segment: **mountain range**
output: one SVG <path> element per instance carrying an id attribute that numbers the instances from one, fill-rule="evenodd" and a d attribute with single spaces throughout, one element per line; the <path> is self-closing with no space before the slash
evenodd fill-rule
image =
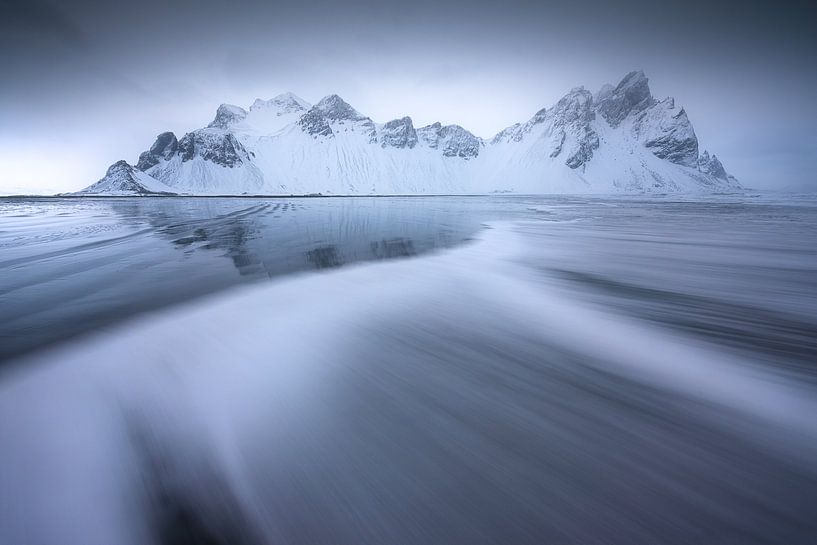
<path id="1" fill-rule="evenodd" d="M 458 125 L 433 124 L 417 128 L 409 116 L 378 124 L 336 95 L 329 95 L 313 105 L 288 92 L 269 100 L 257 99 L 248 109 L 226 104 L 220 105 L 212 122 L 179 138 L 173 132 L 162 132 L 133 165 L 123 160 L 111 165 L 104 177 L 78 194 L 135 195 L 204 194 L 227 195 L 344 195 L 399 194 L 571 193 L 724 191 L 741 187 L 716 156 L 702 150 L 687 114 L 671 97 L 659 100 L 652 96 L 647 78 L 641 70 L 628 73 L 616 86 L 606 85 L 594 94 L 582 87 L 574 88 L 553 106 L 541 109 L 526 122 L 514 124 L 486 141 Z"/>

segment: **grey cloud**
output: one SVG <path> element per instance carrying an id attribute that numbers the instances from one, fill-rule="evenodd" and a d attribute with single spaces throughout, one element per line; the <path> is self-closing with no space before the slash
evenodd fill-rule
<path id="1" fill-rule="evenodd" d="M 22 35 L 47 40 L 52 38 L 64 46 L 78 48 L 83 47 L 88 43 L 85 34 L 56 7 L 36 0 L 0 0 L 0 32 L 5 35 L 18 37 Z"/>

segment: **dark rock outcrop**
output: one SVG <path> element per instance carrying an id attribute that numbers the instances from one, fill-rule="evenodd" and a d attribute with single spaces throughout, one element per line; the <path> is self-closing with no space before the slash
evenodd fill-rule
<path id="1" fill-rule="evenodd" d="M 231 168 L 251 159 L 246 150 L 233 134 L 203 129 L 186 134 L 178 143 L 178 151 L 182 161 L 188 161 L 198 157 L 222 166 Z"/>
<path id="2" fill-rule="evenodd" d="M 465 129 L 458 125 L 449 125 L 443 126 L 438 122 L 421 128 L 417 131 L 419 138 L 423 140 L 430 148 L 442 150 L 443 156 L 450 157 L 457 157 L 467 159 L 473 158 L 479 155 L 481 144 L 481 140 Z"/>
<path id="3" fill-rule="evenodd" d="M 405 117 L 390 121 L 384 124 L 381 130 L 381 146 L 384 148 L 389 147 L 400 148 L 402 149 L 407 148 L 411 149 L 417 144 L 418 140 L 417 134 L 410 117 Z"/>
<path id="4" fill-rule="evenodd" d="M 142 153 L 135 167 L 139 170 L 144 171 L 159 163 L 160 159 L 168 160 L 178 152 L 178 142 L 176 136 L 171 132 L 164 132 L 159 135 L 154 143 L 149 150 Z"/>
<path id="5" fill-rule="evenodd" d="M 657 157 L 685 166 L 696 167 L 698 159 L 698 142 L 697 137 L 684 109 L 676 110 L 673 98 L 668 98 L 637 115 L 634 126 L 636 132 L 646 147 Z"/>
<path id="6" fill-rule="evenodd" d="M 642 71 L 633 71 L 626 75 L 614 89 L 603 88 L 604 96 L 600 97 L 597 106 L 597 110 L 612 127 L 616 127 L 632 112 L 642 111 L 655 103 L 650 91 L 647 78 Z"/>
<path id="7" fill-rule="evenodd" d="M 582 88 L 576 88 L 558 102 L 555 107 L 547 112 L 547 116 L 551 117 L 553 121 L 553 133 L 560 133 L 558 147 L 551 152 L 551 157 L 559 156 L 563 151 L 564 145 L 569 139 L 572 144 L 568 150 L 565 159 L 565 164 L 572 169 L 579 168 L 592 158 L 594 150 L 599 147 L 599 139 L 591 125 L 595 117 L 592 96 L 590 92 Z"/>
<path id="8" fill-rule="evenodd" d="M 719 179 L 725 180 L 729 179 L 729 176 L 719 159 L 714 154 L 710 156 L 709 152 L 705 150 L 698 159 L 698 169 L 704 173 Z"/>

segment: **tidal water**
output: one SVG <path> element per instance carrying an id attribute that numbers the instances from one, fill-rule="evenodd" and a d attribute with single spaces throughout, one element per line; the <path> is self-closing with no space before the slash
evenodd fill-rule
<path id="1" fill-rule="evenodd" d="M 0 200 L 0 361 L 81 334 L 91 333 L 145 311 L 154 310 L 243 283 L 263 280 L 291 273 L 331 269 L 362 261 L 405 257 L 462 243 L 477 232 L 482 222 L 526 210 L 523 201 L 447 198 L 329 198 L 283 199 L 203 198 L 145 198 L 76 199 L 37 198 Z"/>
<path id="2" fill-rule="evenodd" d="M 8 200 L 0 202 L 0 328 L 6 361 L 0 377 L 0 543 L 175 544 L 439 544 L 817 544 L 817 198 L 743 194 L 688 198 L 494 196 L 465 198 Z"/>

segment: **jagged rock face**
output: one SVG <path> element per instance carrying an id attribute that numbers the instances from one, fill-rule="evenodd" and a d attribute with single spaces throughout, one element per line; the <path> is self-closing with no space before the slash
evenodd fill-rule
<path id="1" fill-rule="evenodd" d="M 443 126 L 438 122 L 431 125 L 424 127 L 417 131 L 420 139 L 429 147 L 433 149 L 441 149 L 444 157 L 458 157 L 466 159 L 474 158 L 478 156 L 480 152 L 481 140 L 468 131 L 458 125 L 451 125 Z"/>
<path id="2" fill-rule="evenodd" d="M 233 134 L 215 130 L 203 129 L 186 134 L 178 143 L 178 151 L 182 161 L 189 161 L 198 156 L 205 160 L 222 166 L 231 168 L 250 160 L 250 156 L 244 147 Z"/>
<path id="3" fill-rule="evenodd" d="M 169 160 L 172 156 L 176 154 L 178 150 L 178 142 L 174 133 L 170 132 L 164 132 L 158 136 L 156 140 L 149 150 L 141 154 L 136 165 L 137 170 L 145 171 L 159 163 L 161 159 Z"/>
<path id="4" fill-rule="evenodd" d="M 333 134 L 329 121 L 322 111 L 313 107 L 301 117 L 298 123 L 306 133 L 316 137 L 319 136 L 332 136 Z"/>
<path id="5" fill-rule="evenodd" d="M 659 102 L 651 96 L 647 79 L 642 72 L 630 72 L 615 88 L 606 85 L 598 92 L 596 109 L 611 126 L 615 128 L 631 115 L 633 120 L 632 127 L 637 139 L 657 157 L 680 165 L 696 168 L 698 161 L 698 139 L 684 109 L 676 109 L 672 97 Z"/>
<path id="6" fill-rule="evenodd" d="M 403 118 L 390 121 L 384 124 L 381 130 L 381 144 L 382 148 L 391 147 L 403 149 L 406 148 L 414 148 L 418 141 L 417 133 L 410 117 L 403 117 Z"/>
<path id="7" fill-rule="evenodd" d="M 583 88 L 574 88 L 571 92 L 557 102 L 553 108 L 544 112 L 551 116 L 555 121 L 554 123 L 560 126 L 581 125 L 588 125 L 595 117 L 595 113 L 592 108 L 593 102 L 591 93 Z M 537 113 L 537 117 L 543 114 Z"/>
<path id="8" fill-rule="evenodd" d="M 698 169 L 702 172 L 723 180 L 727 180 L 729 176 L 719 159 L 714 154 L 710 157 L 709 152 L 705 150 L 700 156 L 698 160 Z"/>
<path id="9" fill-rule="evenodd" d="M 636 112 L 646 109 L 654 104 L 648 83 L 648 78 L 640 71 L 635 71 L 626 75 L 622 81 L 612 91 L 603 87 L 604 96 L 599 98 L 597 106 L 598 111 L 611 126 L 615 128 L 632 112 Z"/>
<path id="10" fill-rule="evenodd" d="M 591 124 L 595 118 L 591 93 L 581 88 L 577 88 L 560 100 L 557 105 L 547 113 L 553 120 L 553 132 L 558 134 L 558 144 L 551 154 L 551 157 L 557 157 L 565 152 L 565 165 L 573 169 L 579 168 L 591 159 L 593 155 L 593 151 L 599 147 L 599 139 Z"/>
<path id="11" fill-rule="evenodd" d="M 419 139 L 428 147 L 433 149 L 437 149 L 439 141 L 439 132 L 442 128 L 441 122 L 436 122 L 434 123 L 420 128 L 416 130 Z"/>
<path id="12" fill-rule="evenodd" d="M 237 106 L 226 104 L 222 104 L 217 110 L 215 118 L 208 126 L 210 128 L 216 128 L 227 129 L 234 124 L 239 122 L 246 118 L 247 113 L 244 109 Z"/>
<path id="13" fill-rule="evenodd" d="M 459 157 L 467 159 L 479 156 L 481 141 L 471 133 L 458 125 L 449 125 L 442 128 L 439 133 L 440 139 L 439 147 L 443 150 L 443 155 L 447 157 Z"/>
<path id="14" fill-rule="evenodd" d="M 506 142 L 510 143 L 523 142 L 532 132 L 545 138 L 549 157 L 554 158 L 563 156 L 565 164 L 573 169 L 579 168 L 592 158 L 594 150 L 599 147 L 599 137 L 591 125 L 596 117 L 591 93 L 582 88 L 575 88 L 552 108 L 539 110 L 527 123 L 514 125 L 502 131 L 493 138 L 492 143 Z"/>
<path id="15" fill-rule="evenodd" d="M 349 124 L 358 126 L 362 132 L 368 136 L 371 142 L 376 142 L 376 129 L 372 120 L 362 115 L 337 95 L 329 95 L 321 100 L 301 117 L 298 123 L 305 132 L 316 137 L 321 136 L 331 137 L 335 135 L 332 125 L 337 124 L 344 125 Z"/>
<path id="16" fill-rule="evenodd" d="M 696 167 L 698 159 L 698 139 L 684 109 L 676 109 L 673 98 L 669 98 L 636 115 L 634 129 L 639 138 L 650 151 L 658 157 L 685 166 Z"/>
<path id="17" fill-rule="evenodd" d="M 587 126 L 578 138 L 576 148 L 565 158 L 565 164 L 572 169 L 577 169 L 592 159 L 593 151 L 599 147 L 599 142 L 598 135 Z"/>
<path id="18" fill-rule="evenodd" d="M 369 118 L 362 115 L 337 95 L 329 95 L 321 100 L 315 105 L 314 109 L 321 112 L 325 118 L 332 121 L 351 120 L 364 120 Z"/>

